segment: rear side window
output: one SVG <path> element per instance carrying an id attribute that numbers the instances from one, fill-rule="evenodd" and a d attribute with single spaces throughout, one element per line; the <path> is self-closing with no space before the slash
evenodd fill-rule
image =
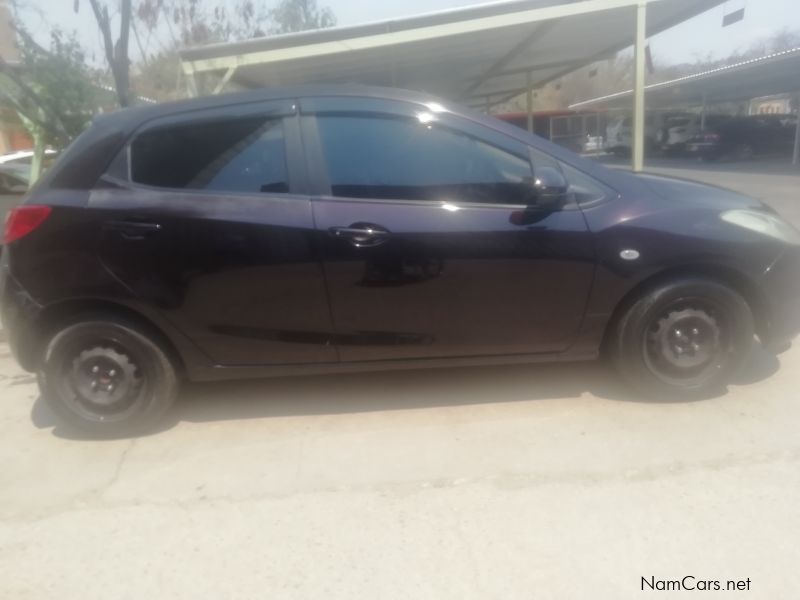
<path id="1" fill-rule="evenodd" d="M 184 123 L 145 131 L 134 139 L 130 149 L 131 178 L 135 183 L 168 188 L 253 193 L 288 193 L 289 189 L 282 119 L 258 117 Z"/>
<path id="2" fill-rule="evenodd" d="M 530 199 L 532 174 L 529 160 L 489 144 L 477 138 L 427 119 L 386 116 L 319 116 L 317 121 L 333 196 L 340 197 L 382 199 L 441 200 L 507 204 L 525 204 Z"/>

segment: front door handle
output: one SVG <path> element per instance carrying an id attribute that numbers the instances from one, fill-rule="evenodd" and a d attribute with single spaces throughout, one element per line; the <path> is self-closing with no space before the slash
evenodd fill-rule
<path id="1" fill-rule="evenodd" d="M 379 245 L 387 241 L 391 234 L 389 230 L 379 225 L 368 223 L 359 222 L 346 227 L 333 227 L 329 228 L 329 232 L 334 237 L 347 240 L 353 245 L 357 247 L 371 247 Z"/>
<path id="2" fill-rule="evenodd" d="M 109 221 L 104 224 L 105 229 L 119 234 L 123 238 L 127 240 L 143 240 L 152 234 L 161 230 L 161 224 L 147 221 L 134 221 L 122 220 L 120 221 Z"/>

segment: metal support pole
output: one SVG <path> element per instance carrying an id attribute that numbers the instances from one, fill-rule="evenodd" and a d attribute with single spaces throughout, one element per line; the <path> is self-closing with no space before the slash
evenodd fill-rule
<path id="1" fill-rule="evenodd" d="M 533 100 L 532 77 L 531 71 L 526 71 L 526 96 L 527 118 L 527 128 L 528 132 L 533 133 Z"/>
<path id="2" fill-rule="evenodd" d="M 796 129 L 795 138 L 793 160 L 793 165 L 800 165 L 800 110 L 798 111 L 798 120 Z M 800 94 L 798 94 L 796 101 L 798 109 L 800 109 Z"/>
<path id="3" fill-rule="evenodd" d="M 704 132 L 706 128 L 706 123 L 707 101 L 707 93 L 703 91 L 702 97 L 702 101 L 700 121 L 700 128 L 701 132 Z"/>
<path id="4" fill-rule="evenodd" d="M 195 72 L 193 70 L 186 72 L 186 78 L 187 94 L 189 98 L 194 98 L 198 96 L 198 84 Z"/>
<path id="5" fill-rule="evenodd" d="M 645 124 L 645 68 L 646 58 L 645 54 L 646 32 L 646 2 L 642 1 L 637 5 L 636 22 L 635 55 L 634 113 L 633 118 L 633 140 L 632 165 L 633 171 L 638 172 L 642 171 L 644 166 Z"/>
<path id="6" fill-rule="evenodd" d="M 223 76 L 218 83 L 216 87 L 213 92 L 213 95 L 217 95 L 221 93 L 232 77 L 236 70 L 235 66 L 229 67 Z"/>

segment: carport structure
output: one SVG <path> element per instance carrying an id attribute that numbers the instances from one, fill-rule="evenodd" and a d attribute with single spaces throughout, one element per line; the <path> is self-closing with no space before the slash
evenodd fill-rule
<path id="1" fill-rule="evenodd" d="M 796 94 L 800 105 L 800 47 L 798 47 L 672 80 L 646 86 L 648 108 L 666 109 L 680 107 L 701 107 L 701 128 L 704 128 L 704 118 L 707 106 L 714 103 L 743 101 L 759 97 L 790 93 Z M 615 109 L 627 107 L 635 90 L 626 90 L 613 94 L 579 102 L 570 106 L 571 109 Z M 793 158 L 794 164 L 800 164 L 800 119 L 798 119 Z"/>
<path id="2" fill-rule="evenodd" d="M 618 51 L 634 44 L 636 55 L 634 105 L 634 169 L 642 169 L 644 142 L 645 39 L 719 4 L 725 0 L 515 0 L 435 13 L 403 19 L 327 29 L 186 49 L 181 52 L 182 67 L 194 95 L 202 84 L 217 93 L 227 89 L 245 89 L 308 83 L 351 83 L 390 86 L 423 91 L 466 104 L 488 108 L 527 92 L 528 125 L 532 128 L 533 90 L 587 64 L 613 56 Z"/>

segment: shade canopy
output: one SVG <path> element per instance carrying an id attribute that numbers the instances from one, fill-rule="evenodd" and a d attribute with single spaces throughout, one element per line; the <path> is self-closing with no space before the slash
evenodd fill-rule
<path id="1" fill-rule="evenodd" d="M 207 75 L 218 93 L 226 86 L 232 89 L 254 88 L 311 83 L 354 83 L 400 87 L 427 92 L 467 104 L 490 105 L 505 101 L 527 89 L 528 81 L 535 88 L 596 60 L 609 57 L 634 42 L 637 4 L 647 2 L 647 35 L 656 34 L 723 2 L 721 0 L 517 0 L 435 13 L 405 19 L 262 38 L 186 49 L 181 52 L 184 72 L 191 77 Z"/>
<path id="2" fill-rule="evenodd" d="M 740 101 L 760 97 L 800 91 L 800 47 L 754 59 L 656 84 L 645 86 L 648 108 L 668 108 L 692 106 L 707 103 Z M 590 99 L 573 104 L 570 108 L 582 110 L 628 108 L 630 101 L 633 90 L 626 90 L 611 95 Z"/>

